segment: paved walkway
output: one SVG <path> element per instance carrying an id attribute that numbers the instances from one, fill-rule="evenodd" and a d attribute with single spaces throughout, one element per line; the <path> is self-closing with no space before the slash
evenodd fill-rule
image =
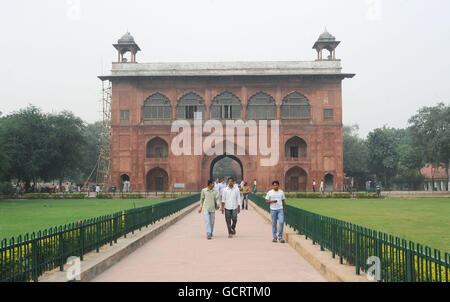
<path id="1" fill-rule="evenodd" d="M 237 234 L 232 238 L 228 238 L 224 215 L 217 211 L 213 240 L 207 240 L 203 215 L 199 214 L 196 209 L 162 233 L 94 279 L 93 281 L 160 281 L 164 282 L 177 281 L 181 282 L 208 281 L 239 282 L 262 281 L 274 282 L 281 281 L 327 281 L 310 264 L 299 255 L 288 244 L 272 243 L 271 227 L 249 206 L 249 210 L 242 211 L 238 216 L 238 221 L 236 229 Z"/>

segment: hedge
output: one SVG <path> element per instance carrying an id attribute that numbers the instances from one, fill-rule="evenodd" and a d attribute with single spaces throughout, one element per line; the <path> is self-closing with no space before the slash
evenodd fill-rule
<path id="1" fill-rule="evenodd" d="M 96 198 L 101 199 L 111 199 L 113 198 L 113 194 L 109 193 L 107 193 L 99 192 L 96 196 Z"/>
<path id="2" fill-rule="evenodd" d="M 87 194 L 85 193 L 57 193 L 53 194 L 45 193 L 25 193 L 23 197 L 26 199 L 82 199 L 87 198 Z"/>
<path id="3" fill-rule="evenodd" d="M 361 192 L 357 192 L 356 195 L 357 198 L 378 198 L 377 193 L 371 193 Z"/>
<path id="4" fill-rule="evenodd" d="M 134 199 L 143 198 L 145 197 L 143 193 L 121 193 L 120 196 L 121 199 Z"/>

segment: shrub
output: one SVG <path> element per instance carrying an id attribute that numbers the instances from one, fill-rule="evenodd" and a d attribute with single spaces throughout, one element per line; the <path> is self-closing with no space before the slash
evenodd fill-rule
<path id="1" fill-rule="evenodd" d="M 332 197 L 335 198 L 351 198 L 351 194 L 348 192 L 334 192 L 333 194 L 332 192 Z"/>
<path id="2" fill-rule="evenodd" d="M 87 198 L 87 194 L 85 193 L 56 193 L 52 194 L 46 193 L 27 193 L 23 195 L 25 199 L 82 199 Z"/>
<path id="3" fill-rule="evenodd" d="M 142 193 L 122 193 L 120 196 L 121 199 L 131 199 L 144 198 L 144 194 Z"/>
<path id="4" fill-rule="evenodd" d="M 14 195 L 16 191 L 12 184 L 9 182 L 0 182 L 0 195 L 10 196 Z"/>
<path id="5" fill-rule="evenodd" d="M 375 193 L 358 192 L 356 194 L 357 199 L 358 198 L 377 198 L 377 194 Z"/>
<path id="6" fill-rule="evenodd" d="M 320 198 L 321 194 L 320 196 L 320 193 L 314 192 L 310 193 L 307 193 L 307 198 Z"/>
<path id="7" fill-rule="evenodd" d="M 298 198 L 305 198 L 307 197 L 307 193 L 303 192 L 297 192 L 296 194 L 295 192 L 295 197 Z"/>
<path id="8" fill-rule="evenodd" d="M 50 199 L 51 197 L 49 193 L 25 193 L 24 196 L 25 199 Z"/>
<path id="9" fill-rule="evenodd" d="M 96 198 L 101 199 L 111 199 L 113 198 L 113 194 L 109 193 L 105 193 L 101 192 L 97 194 Z"/>

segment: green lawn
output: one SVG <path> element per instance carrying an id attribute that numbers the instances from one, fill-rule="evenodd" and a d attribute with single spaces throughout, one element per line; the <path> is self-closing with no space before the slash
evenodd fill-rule
<path id="1" fill-rule="evenodd" d="M 390 198 L 387 199 L 287 199 L 288 204 L 316 213 L 336 218 L 387 233 L 435 248 L 441 249 L 441 252 L 450 252 L 450 198 L 422 198 L 410 199 Z"/>
<path id="2" fill-rule="evenodd" d="M 65 224 L 88 218 L 111 214 L 118 211 L 135 207 L 140 207 L 160 202 L 167 199 L 108 199 L 50 200 L 12 200 L 0 201 L 0 239 L 7 238 L 28 232 L 31 232 Z"/>

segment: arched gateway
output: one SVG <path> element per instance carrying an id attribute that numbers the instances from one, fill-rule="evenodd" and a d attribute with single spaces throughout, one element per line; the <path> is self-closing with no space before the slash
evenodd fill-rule
<path id="1" fill-rule="evenodd" d="M 244 174 L 242 162 L 236 156 L 228 154 L 224 154 L 216 157 L 212 162 L 210 166 L 210 179 L 215 179 L 217 178 L 226 180 L 229 177 L 233 177 L 235 181 L 239 181 L 243 180 Z"/>

